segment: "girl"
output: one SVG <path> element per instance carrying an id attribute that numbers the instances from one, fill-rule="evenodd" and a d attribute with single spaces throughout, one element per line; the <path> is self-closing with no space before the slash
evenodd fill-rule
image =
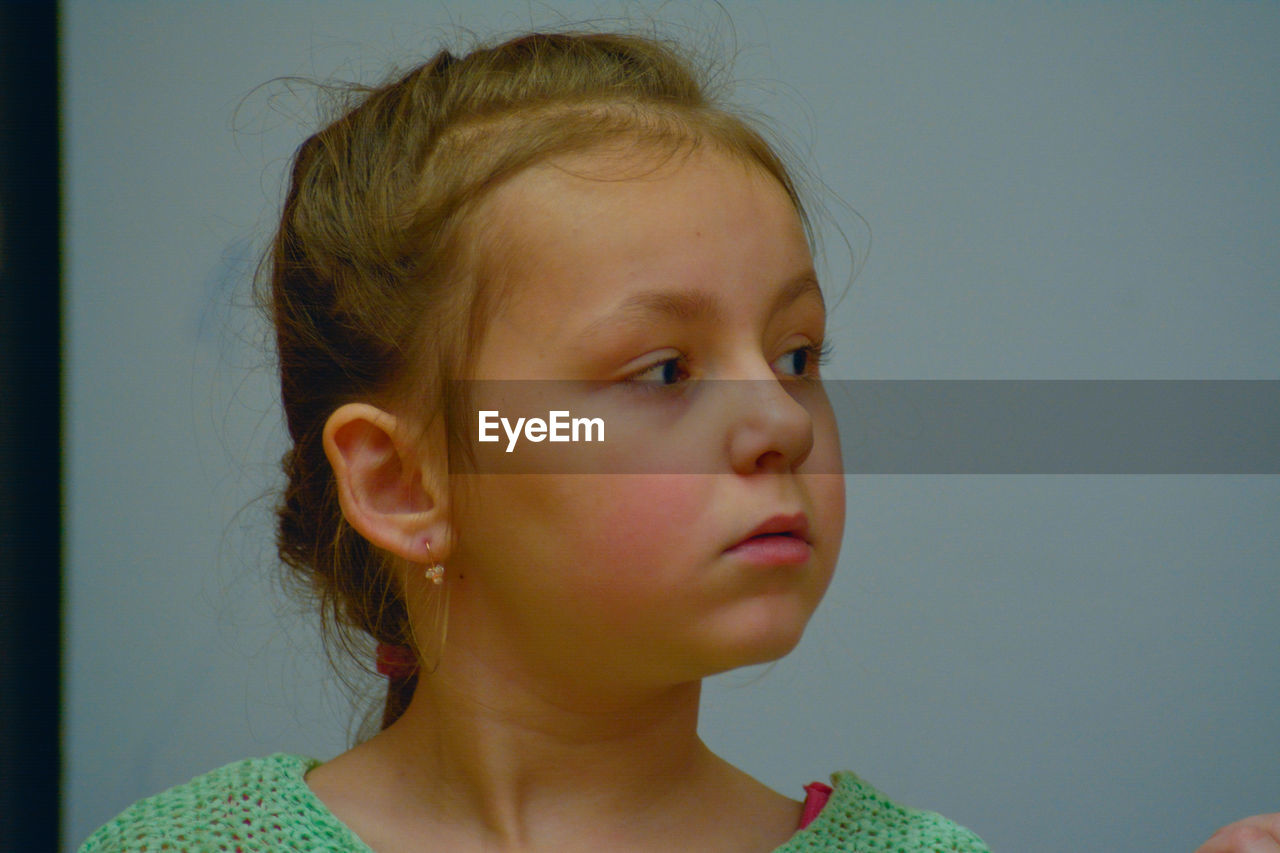
<path id="1" fill-rule="evenodd" d="M 774 792 L 714 755 L 696 737 L 701 678 L 780 657 L 794 647 L 832 576 L 843 527 L 844 502 L 837 431 L 819 381 L 826 311 L 812 266 L 803 207 L 787 168 L 748 123 L 713 102 L 688 65 L 665 45 L 626 35 L 532 35 L 456 58 L 445 52 L 364 100 L 300 146 L 271 259 L 271 306 L 279 350 L 282 396 L 291 439 L 278 527 L 281 558 L 314 586 L 324 612 L 340 629 L 372 637 L 388 687 L 381 732 L 329 762 L 285 754 L 235 763 L 134 805 L 88 839 L 82 850 L 339 850 L 343 851 L 596 850 L 731 851 L 986 850 L 977 836 L 938 815 L 896 805 L 850 772 L 810 785 L 803 803 Z M 482 413 L 509 413 L 531 394 L 558 411 L 590 406 L 606 440 L 548 451 L 529 427 L 520 453 L 480 442 Z"/>
<path id="2" fill-rule="evenodd" d="M 832 576 L 843 527 L 843 487 L 834 419 L 817 382 L 826 321 L 796 188 L 781 160 L 749 125 L 712 102 L 688 65 L 664 44 L 616 35 L 531 35 L 457 59 L 445 52 L 365 100 L 300 147 L 271 258 L 271 299 L 291 448 L 278 540 L 283 560 L 310 580 L 337 625 L 373 636 L 389 686 L 381 732 L 327 764 L 284 754 L 229 766 L 134 806 L 91 838 L 83 850 L 154 849 L 457 851 L 489 849 L 769 851 L 901 847 L 983 850 L 975 836 L 939 816 L 894 805 L 850 773 L 812 789 L 804 805 L 770 790 L 714 755 L 696 737 L 700 680 L 713 673 L 777 658 L 793 648 Z M 605 442 L 570 446 L 557 469 L 532 472 L 529 453 L 488 453 L 474 429 L 479 411 L 507 412 L 519 387 L 539 387 L 557 410 L 588 402 L 602 415 Z M 747 394 L 693 394 L 702 380 L 746 380 Z M 552 380 L 574 403 L 539 385 L 488 380 Z"/>

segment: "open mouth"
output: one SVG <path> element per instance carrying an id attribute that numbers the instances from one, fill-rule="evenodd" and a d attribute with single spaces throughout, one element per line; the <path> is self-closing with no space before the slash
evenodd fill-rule
<path id="1" fill-rule="evenodd" d="M 771 540 L 774 539 L 792 539 L 802 541 L 806 541 L 795 533 L 787 532 L 781 533 L 759 534 L 750 537 L 743 542 Z"/>
<path id="2" fill-rule="evenodd" d="M 788 538 L 808 543 L 808 533 L 809 523 L 806 515 L 801 512 L 790 514 L 780 514 L 772 516 L 755 527 L 741 543 L 757 540 Z"/>
<path id="3" fill-rule="evenodd" d="M 808 560 L 812 552 L 811 543 L 807 540 L 808 522 L 802 512 L 791 515 L 780 515 L 772 517 L 756 527 L 753 531 L 726 552 L 755 564 L 766 565 L 784 565 L 801 563 Z"/>

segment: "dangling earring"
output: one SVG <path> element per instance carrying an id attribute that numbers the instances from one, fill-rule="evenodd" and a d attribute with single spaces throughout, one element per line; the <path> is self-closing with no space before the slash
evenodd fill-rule
<path id="1" fill-rule="evenodd" d="M 450 585 L 444 585 L 445 567 L 434 559 L 429 541 L 424 540 L 427 552 L 427 564 L 424 570 L 424 577 L 431 582 L 426 590 L 436 589 L 435 594 L 428 593 L 424 603 L 425 622 L 429 627 L 429 644 L 424 644 L 414 632 L 413 621 L 409 623 L 411 635 L 421 659 L 420 672 L 433 673 L 440 663 L 447 634 Z"/>
<path id="2" fill-rule="evenodd" d="M 428 564 L 424 571 L 424 576 L 435 585 L 441 585 L 444 581 L 444 577 L 445 567 L 434 560 L 429 542 L 424 542 L 428 552 Z"/>

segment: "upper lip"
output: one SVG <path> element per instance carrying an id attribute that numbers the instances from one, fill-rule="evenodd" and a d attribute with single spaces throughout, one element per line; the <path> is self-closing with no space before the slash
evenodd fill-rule
<path id="1" fill-rule="evenodd" d="M 772 516 L 754 528 L 734 545 L 740 544 L 754 537 L 773 534 L 789 534 L 809 543 L 808 531 L 810 526 L 807 517 L 802 511 L 791 514 L 779 514 Z"/>

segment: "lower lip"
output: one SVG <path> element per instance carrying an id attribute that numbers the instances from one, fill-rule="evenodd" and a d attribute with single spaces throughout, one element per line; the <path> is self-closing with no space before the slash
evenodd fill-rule
<path id="1" fill-rule="evenodd" d="M 726 553 L 740 558 L 752 563 L 764 566 L 775 565 L 794 565 L 806 562 L 811 554 L 811 546 L 803 540 L 787 536 L 762 536 L 749 539 L 729 549 Z"/>

